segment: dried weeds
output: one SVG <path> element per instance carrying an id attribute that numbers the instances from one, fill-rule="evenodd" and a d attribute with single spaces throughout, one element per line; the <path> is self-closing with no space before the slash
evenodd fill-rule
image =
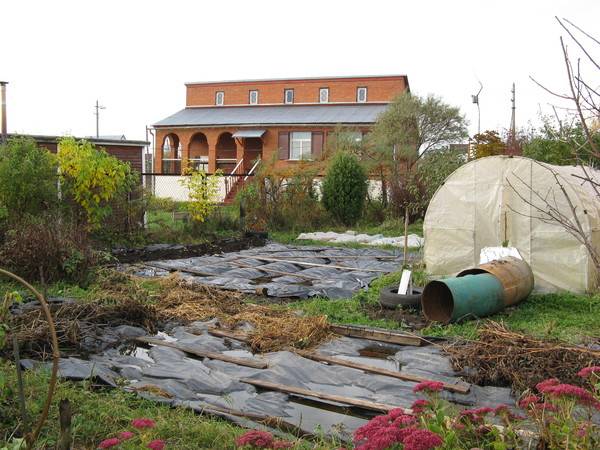
<path id="1" fill-rule="evenodd" d="M 243 294 L 222 290 L 205 285 L 189 284 L 174 275 L 161 280 L 161 290 L 164 294 L 157 304 L 158 315 L 164 320 L 176 320 L 185 322 L 202 321 L 217 318 L 223 327 L 233 330 L 244 324 L 249 324 L 254 328 L 249 334 L 249 343 L 253 351 L 258 352 L 277 351 L 288 347 L 301 348 L 309 348 L 317 345 L 330 336 L 329 327 L 325 316 L 311 317 L 301 317 L 288 310 L 243 302 Z"/>
<path id="2" fill-rule="evenodd" d="M 553 341 L 544 341 L 522 334 L 508 330 L 502 323 L 488 322 L 479 332 L 479 340 L 475 341 L 461 342 L 446 346 L 445 351 L 451 355 L 451 361 L 455 370 L 464 372 L 469 382 L 480 385 L 488 385 L 511 386 L 517 393 L 527 389 L 548 378 L 557 378 L 566 383 L 581 385 L 582 379 L 575 374 L 582 368 L 589 365 L 600 365 L 600 351 Z"/>

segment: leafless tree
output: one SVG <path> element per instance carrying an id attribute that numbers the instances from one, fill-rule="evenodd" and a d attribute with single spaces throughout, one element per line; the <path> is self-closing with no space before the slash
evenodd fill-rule
<path id="1" fill-rule="evenodd" d="M 600 80 L 600 65 L 593 54 L 600 51 L 600 41 L 570 21 L 556 17 L 558 23 L 567 36 L 560 36 L 560 42 L 567 79 L 568 89 L 566 93 L 557 92 L 531 77 L 534 82 L 545 91 L 551 94 L 558 102 L 566 103 L 566 107 L 553 105 L 553 109 L 560 127 L 564 120 L 577 122 L 583 131 L 584 141 L 569 139 L 575 157 L 581 170 L 571 175 L 581 184 L 587 184 L 600 203 L 600 185 L 592 170 L 584 163 L 592 157 L 600 160 L 600 148 L 593 135 L 599 132 L 600 118 L 600 86 L 594 84 Z M 555 187 L 546 192 L 536 191 L 534 187 L 516 176 L 517 186 L 508 181 L 510 186 L 520 199 L 531 207 L 530 217 L 549 223 L 558 224 L 585 246 L 597 271 L 600 272 L 600 252 L 593 245 L 590 235 L 579 216 L 586 213 L 577 209 L 577 204 L 573 200 L 565 186 L 567 180 L 562 180 L 558 172 L 549 165 L 538 163 L 547 170 L 555 182 Z M 557 196 L 562 196 L 568 205 L 570 211 L 565 211 L 559 207 Z M 566 119 L 560 119 L 557 109 L 566 111 Z M 567 43 L 574 44 L 575 52 L 570 53 Z M 522 194 L 531 192 L 531 196 Z"/>

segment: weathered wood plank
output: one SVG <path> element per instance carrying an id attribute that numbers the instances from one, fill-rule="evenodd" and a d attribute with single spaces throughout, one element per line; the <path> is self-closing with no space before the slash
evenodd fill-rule
<path id="1" fill-rule="evenodd" d="M 276 383 L 253 379 L 245 378 L 240 378 L 239 381 L 245 383 L 268 390 L 276 391 L 303 396 L 317 398 L 323 400 L 335 402 L 363 408 L 365 409 L 384 412 L 388 412 L 398 407 L 391 405 L 337 395 L 314 391 L 308 389 Z"/>
<path id="2" fill-rule="evenodd" d="M 430 381 L 431 379 L 415 375 L 407 374 L 356 362 L 302 350 L 295 350 L 295 353 L 305 358 L 330 364 L 338 365 L 361 370 L 367 372 L 382 375 L 399 379 L 406 381 L 419 382 L 426 381 Z M 471 385 L 469 383 L 461 382 L 456 383 L 444 383 L 444 389 L 453 392 L 464 394 L 468 393 Z"/>
<path id="3" fill-rule="evenodd" d="M 389 270 L 362 268 L 341 266 L 329 264 L 324 264 L 304 262 L 291 260 L 260 256 L 248 255 L 250 256 L 244 256 L 243 259 L 255 259 L 260 261 L 279 262 L 284 262 L 299 265 L 301 266 L 314 267 L 333 268 L 342 270 L 353 271 L 371 272 L 384 273 L 389 273 Z M 256 267 L 256 269 L 260 270 L 260 266 Z"/>
<path id="4" fill-rule="evenodd" d="M 250 337 L 247 334 L 218 328 L 208 328 L 207 331 L 210 334 L 215 336 L 220 337 L 228 338 L 240 341 L 245 343 L 250 341 Z"/>
<path id="5" fill-rule="evenodd" d="M 149 337 L 138 337 L 133 339 L 138 342 L 149 344 L 174 348 L 193 355 L 206 358 L 232 363 L 238 365 L 259 369 L 266 369 L 268 366 L 267 362 L 245 358 L 240 358 L 228 356 L 217 352 L 203 351 L 192 348 L 183 344 L 179 344 Z"/>
<path id="6" fill-rule="evenodd" d="M 424 339 L 416 335 L 380 330 L 361 327 L 342 325 L 330 325 L 330 330 L 337 334 L 350 337 L 361 338 L 395 344 L 417 346 L 423 346 L 426 342 Z"/>

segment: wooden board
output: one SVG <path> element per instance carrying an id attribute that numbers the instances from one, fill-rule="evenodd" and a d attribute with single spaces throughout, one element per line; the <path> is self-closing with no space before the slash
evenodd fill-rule
<path id="1" fill-rule="evenodd" d="M 163 346 L 177 349 L 190 354 L 197 356 L 232 363 L 238 365 L 259 369 L 265 369 L 269 366 L 266 362 L 253 359 L 232 357 L 216 352 L 198 350 L 185 345 L 149 337 L 138 337 L 133 340 L 138 342 L 160 346 Z"/>
<path id="2" fill-rule="evenodd" d="M 381 273 L 389 273 L 389 270 L 362 268 L 341 266 L 329 264 L 324 264 L 304 262 L 270 257 L 256 256 L 246 256 L 242 259 L 253 259 L 261 261 L 278 262 L 284 262 L 298 265 L 302 266 L 315 267 L 331 268 L 350 271 L 374 272 Z M 255 269 L 260 270 L 260 266 L 256 266 Z"/>
<path id="3" fill-rule="evenodd" d="M 302 396 L 315 398 L 319 399 L 358 407 L 370 410 L 378 411 L 386 413 L 399 407 L 386 404 L 357 399 L 338 395 L 330 394 L 314 391 L 308 389 L 276 383 L 253 379 L 245 378 L 240 378 L 239 381 L 245 383 L 264 389 L 282 392 Z"/>
<path id="4" fill-rule="evenodd" d="M 229 338 L 243 342 L 248 342 L 251 340 L 247 334 L 218 328 L 208 328 L 207 331 L 210 334 L 219 337 Z"/>
<path id="5" fill-rule="evenodd" d="M 177 268 L 169 266 L 169 265 L 156 262 L 152 263 L 144 262 L 143 265 L 153 268 L 156 268 L 172 272 L 176 272 L 176 271 L 188 273 L 203 276 L 215 276 L 215 274 L 201 271 L 196 269 L 190 268 L 183 268 L 179 267 Z"/>
<path id="6" fill-rule="evenodd" d="M 359 338 L 401 345 L 422 346 L 427 342 L 424 339 L 415 335 L 405 333 L 401 333 L 383 330 L 361 327 L 342 325 L 330 325 L 329 327 L 331 331 L 337 334 L 350 337 Z"/>
<path id="7" fill-rule="evenodd" d="M 332 357 L 311 352 L 299 350 L 294 352 L 305 358 L 325 363 L 338 365 L 361 370 L 367 372 L 392 377 L 406 381 L 418 382 L 427 381 L 432 381 L 431 379 L 415 375 L 407 374 L 351 361 L 339 358 Z M 444 383 L 444 389 L 453 392 L 464 394 L 468 394 L 471 384 L 463 382 L 459 382 L 457 383 Z"/>

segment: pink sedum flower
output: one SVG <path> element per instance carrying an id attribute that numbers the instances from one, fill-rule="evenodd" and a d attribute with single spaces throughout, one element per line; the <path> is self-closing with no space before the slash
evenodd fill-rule
<path id="1" fill-rule="evenodd" d="M 520 408 L 525 409 L 534 404 L 538 403 L 541 399 L 537 396 L 532 394 L 524 397 L 520 400 L 518 404 Z"/>
<path id="2" fill-rule="evenodd" d="M 589 376 L 593 374 L 599 377 L 600 377 L 600 366 L 590 366 L 592 367 L 587 367 L 580 370 L 577 374 L 579 376 L 583 378 L 588 378 Z"/>
<path id="3" fill-rule="evenodd" d="M 415 414 L 419 414 L 423 412 L 428 405 L 429 407 L 429 402 L 423 399 L 419 399 L 415 401 L 412 403 L 411 408 Z"/>
<path id="4" fill-rule="evenodd" d="M 165 447 L 165 441 L 158 439 L 152 441 L 147 444 L 147 448 L 151 449 L 152 450 L 163 450 Z"/>
<path id="5" fill-rule="evenodd" d="M 442 438 L 438 435 L 428 430 L 416 429 L 411 433 L 403 439 L 404 450 L 430 450 L 440 446 L 443 444 Z"/>
<path id="6" fill-rule="evenodd" d="M 595 408 L 600 409 L 600 402 L 587 390 L 578 386 L 567 384 L 559 384 L 551 386 L 545 388 L 544 393 L 551 396 L 560 397 L 570 397 L 576 399 L 579 403 L 595 407 Z"/>
<path id="7" fill-rule="evenodd" d="M 154 428 L 156 424 L 154 420 L 147 418 L 135 418 L 137 419 L 133 419 L 131 425 L 135 428 L 139 429 L 150 428 Z"/>
<path id="8" fill-rule="evenodd" d="M 98 446 L 98 448 L 103 449 L 110 448 L 116 446 L 120 444 L 120 440 L 117 438 L 110 438 L 102 441 Z"/>
<path id="9" fill-rule="evenodd" d="M 274 442 L 272 434 L 268 432 L 256 430 L 250 430 L 235 440 L 236 446 L 241 447 L 247 446 L 251 446 L 259 448 L 271 448 Z"/>
<path id="10" fill-rule="evenodd" d="M 128 440 L 134 437 L 135 435 L 136 434 L 130 431 L 124 431 L 120 433 L 119 434 L 119 438 L 122 440 Z"/>
<path id="11" fill-rule="evenodd" d="M 413 388 L 413 392 L 415 393 L 423 391 L 431 393 L 434 392 L 438 392 L 442 390 L 444 386 L 444 383 L 435 381 L 424 381 L 419 383 Z"/>
<path id="12" fill-rule="evenodd" d="M 548 379 L 541 382 L 536 385 L 537 390 L 542 393 L 545 393 L 547 389 L 553 386 L 560 384 L 559 380 L 555 378 L 550 378 L 552 379 Z"/>

